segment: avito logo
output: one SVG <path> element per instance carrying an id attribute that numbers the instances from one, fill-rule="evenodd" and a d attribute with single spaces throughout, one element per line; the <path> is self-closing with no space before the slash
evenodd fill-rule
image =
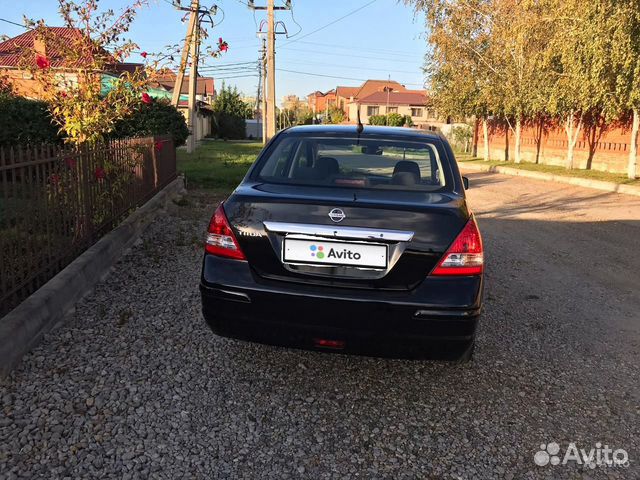
<path id="1" fill-rule="evenodd" d="M 329 248 L 328 253 L 323 245 L 312 245 L 309 247 L 311 252 L 311 256 L 320 259 L 329 258 L 342 259 L 361 260 L 361 254 L 357 252 L 353 252 L 345 248 L 342 250 L 337 250 L 331 247 Z"/>

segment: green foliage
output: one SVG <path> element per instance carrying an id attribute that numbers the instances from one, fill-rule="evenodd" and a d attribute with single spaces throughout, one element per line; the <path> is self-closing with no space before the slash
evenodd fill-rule
<path id="1" fill-rule="evenodd" d="M 150 104 L 141 103 L 134 113 L 126 118 L 116 122 L 113 132 L 110 134 L 111 138 L 118 138 L 144 136 L 163 135 L 170 134 L 172 137 L 176 146 L 185 144 L 189 131 L 184 116 L 174 107 L 168 101 L 154 101 Z"/>
<path id="2" fill-rule="evenodd" d="M 402 127 L 403 126 L 413 126 L 413 121 L 409 115 L 403 115 L 396 113 L 392 113 L 385 115 L 373 115 L 369 117 L 369 125 Z"/>
<path id="3" fill-rule="evenodd" d="M 372 125 L 377 125 L 382 126 L 386 125 L 386 116 L 384 115 L 372 115 L 370 116 L 369 117 L 369 124 Z"/>
<path id="4" fill-rule="evenodd" d="M 455 144 L 459 145 L 463 145 L 468 142 L 472 139 L 473 133 L 471 126 L 457 126 L 451 129 L 451 136 Z"/>
<path id="5" fill-rule="evenodd" d="M 60 139 L 57 128 L 54 124 L 45 102 L 30 100 L 22 97 L 10 95 L 0 95 L 0 146 L 6 146 L 47 143 L 59 143 Z"/>
<path id="6" fill-rule="evenodd" d="M 405 123 L 405 116 L 401 115 L 397 113 L 388 113 L 386 119 L 386 125 L 391 126 L 400 127 L 404 125 Z"/>
<path id="7" fill-rule="evenodd" d="M 243 101 L 237 88 L 226 87 L 223 83 L 221 90 L 219 91 L 213 106 L 214 115 L 213 120 L 213 127 L 214 133 L 218 138 L 231 139 L 244 139 L 246 134 L 246 124 L 245 119 L 250 118 L 253 112 L 252 107 Z"/>
<path id="8" fill-rule="evenodd" d="M 574 148 L 586 118 L 601 118 L 611 123 L 628 115 L 629 111 L 640 108 L 640 1 L 596 0 L 587 2 L 583 0 L 403 0 L 426 14 L 429 59 L 425 69 L 438 111 L 443 115 L 461 119 L 474 115 L 485 119 L 491 115 L 499 117 L 512 129 L 515 141 L 515 160 L 519 163 L 521 127 L 527 121 L 541 116 L 553 118 L 566 129 L 567 137 L 567 167 L 571 168 Z M 635 161 L 635 151 L 630 149 L 630 162 Z M 632 133 L 631 145 L 636 144 Z"/>
<path id="9" fill-rule="evenodd" d="M 335 106 L 329 108 L 326 122 L 332 124 L 339 124 L 343 122 L 346 118 L 343 110 Z"/>

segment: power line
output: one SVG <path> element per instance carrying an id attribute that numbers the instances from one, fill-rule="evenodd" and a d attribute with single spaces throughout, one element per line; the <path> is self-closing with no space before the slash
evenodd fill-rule
<path id="1" fill-rule="evenodd" d="M 360 7 L 334 20 L 329 23 L 322 26 L 296 39 L 287 42 L 282 45 L 285 46 L 289 44 L 300 40 L 316 33 L 331 26 L 336 23 L 360 11 L 369 6 L 378 0 L 371 0 L 371 1 Z"/>
<path id="2" fill-rule="evenodd" d="M 303 30 L 303 27 L 299 24 L 295 18 L 294 14 L 294 10 L 293 3 L 291 3 L 290 12 L 292 20 L 296 25 L 299 29 L 296 33 L 290 36 L 287 33 L 287 39 L 295 37 L 300 34 Z"/>
<path id="3" fill-rule="evenodd" d="M 301 49 L 290 47 L 281 47 L 281 49 L 285 49 L 289 51 L 294 51 L 306 53 L 313 53 L 319 55 L 327 55 L 335 57 L 358 58 L 368 59 L 375 60 L 381 60 L 380 56 L 353 55 L 348 53 L 330 52 L 324 52 L 316 50 L 305 49 Z M 405 60 L 401 59 L 385 58 L 384 60 L 385 62 L 406 63 L 415 64 L 415 61 Z"/>
<path id="4" fill-rule="evenodd" d="M 331 78 L 343 80 L 349 80 L 360 81 L 364 82 L 370 79 L 349 77 L 337 76 L 308 72 L 284 69 L 276 69 L 279 71 L 291 73 L 321 77 Z M 415 83 L 405 82 L 399 81 L 399 83 L 406 85 L 424 85 L 421 83 Z"/>
<path id="5" fill-rule="evenodd" d="M 384 72 L 391 73 L 420 74 L 420 71 L 394 70 L 383 68 L 375 68 L 366 66 L 350 65 L 343 65 L 331 63 L 305 62 L 289 61 L 285 62 L 283 63 L 298 65 L 323 66 L 328 66 L 347 69 L 352 69 Z"/>
<path id="6" fill-rule="evenodd" d="M 0 18 L 0 21 L 17 26 L 23 28 L 27 30 L 31 30 L 23 24 L 22 24 L 15 22 L 2 18 Z"/>
<path id="7" fill-rule="evenodd" d="M 328 44 L 309 41 L 299 41 L 299 43 L 304 44 L 311 45 L 315 47 L 319 46 L 328 47 L 334 49 L 336 48 L 345 50 L 361 52 L 384 53 L 388 53 L 397 56 L 402 56 L 414 58 L 417 56 L 414 54 L 404 53 L 389 49 L 381 49 L 375 48 L 375 49 L 363 47 L 363 48 L 353 45 L 348 46 L 335 44 Z"/>
<path id="8" fill-rule="evenodd" d="M 258 75 L 256 72 L 255 74 L 249 75 L 250 74 L 244 75 L 231 76 L 221 77 L 217 77 L 214 79 L 219 80 L 224 80 L 240 78 L 257 77 Z"/>

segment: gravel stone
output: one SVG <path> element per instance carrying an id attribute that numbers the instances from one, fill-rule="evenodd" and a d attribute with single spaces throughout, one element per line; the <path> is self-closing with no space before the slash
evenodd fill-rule
<path id="1" fill-rule="evenodd" d="M 198 288 L 203 232 L 219 198 L 190 192 L 188 206 L 170 205 L 115 268 L 37 348 L 0 385 L 0 478 L 227 479 L 417 479 L 489 479 L 640 478 L 640 369 L 639 314 L 640 256 L 636 253 L 640 222 L 630 221 L 640 208 L 628 198 L 516 178 L 472 174 L 470 196 L 484 236 L 488 260 L 486 308 L 479 331 L 474 362 L 465 365 L 358 357 L 262 346 L 213 336 L 201 317 Z M 630 467 L 584 469 L 576 464 L 538 467 L 533 460 L 541 445 L 553 442 L 590 449 L 598 442 L 628 451 Z M 597 220 L 606 206 L 608 222 Z M 616 265 L 615 274 L 602 265 Z"/>

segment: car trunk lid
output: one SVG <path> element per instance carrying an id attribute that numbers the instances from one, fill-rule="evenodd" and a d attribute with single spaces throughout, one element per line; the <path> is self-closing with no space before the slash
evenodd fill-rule
<path id="1" fill-rule="evenodd" d="M 463 227 L 469 215 L 463 198 L 455 194 L 411 191 L 389 192 L 347 188 L 298 186 L 271 184 L 244 184 L 225 203 L 226 214 L 250 265 L 258 277 L 266 279 L 358 288 L 412 289 L 427 276 Z M 370 264 L 362 264 L 337 254 L 348 255 L 352 250 L 371 260 Z M 331 247 L 338 256 L 328 264 L 326 255 Z M 345 216 L 341 221 L 334 221 L 341 215 L 328 215 L 337 209 Z M 320 265 L 318 259 L 319 247 L 326 248 Z M 378 260 L 383 254 L 387 257 L 384 265 Z M 292 244 L 297 252 L 290 252 Z M 305 260 L 306 248 L 309 260 Z"/>

